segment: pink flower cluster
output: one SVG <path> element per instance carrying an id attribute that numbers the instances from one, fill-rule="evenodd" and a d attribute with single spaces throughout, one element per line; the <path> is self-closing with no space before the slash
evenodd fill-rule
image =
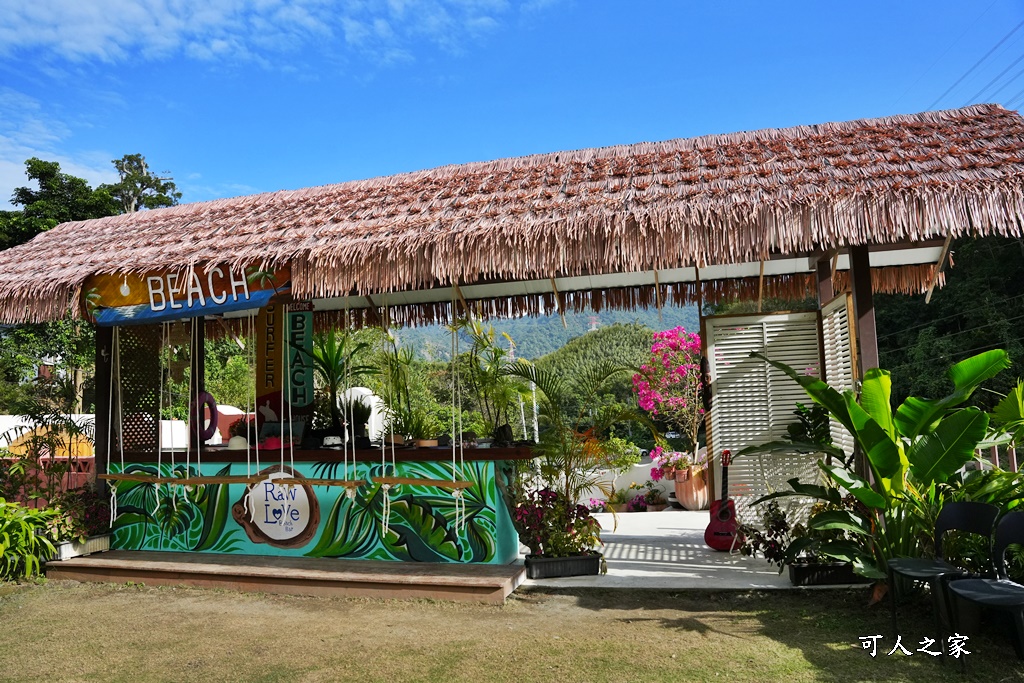
<path id="1" fill-rule="evenodd" d="M 651 451 L 652 459 L 651 479 L 655 481 L 674 478 L 675 472 L 691 465 L 692 463 L 689 455 L 681 452 L 666 452 L 659 446 Z"/>
<path id="2" fill-rule="evenodd" d="M 673 329 L 654 333 L 649 362 L 640 366 L 641 372 L 633 376 L 633 384 L 640 408 L 663 419 L 671 425 L 679 428 L 691 437 L 695 437 L 697 420 L 704 412 L 700 398 L 703 385 L 700 363 L 701 344 L 699 334 L 689 333 L 681 326 Z"/>

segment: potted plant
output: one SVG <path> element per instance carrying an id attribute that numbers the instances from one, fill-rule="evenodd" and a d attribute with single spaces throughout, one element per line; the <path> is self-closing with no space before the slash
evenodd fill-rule
<path id="1" fill-rule="evenodd" d="M 110 512 L 108 501 L 93 485 L 60 492 L 49 504 L 56 514 L 49 522 L 49 534 L 56 541 L 53 559 L 60 561 L 83 555 L 109 550 L 111 537 L 109 526 Z"/>
<path id="2" fill-rule="evenodd" d="M 870 581 L 854 572 L 852 562 L 833 559 L 815 550 L 817 544 L 831 542 L 849 542 L 852 535 L 841 529 L 818 529 L 790 521 L 788 511 L 782 508 L 776 500 L 771 500 L 761 505 L 761 526 L 742 525 L 740 530 L 744 539 L 739 551 L 745 556 L 754 556 L 760 554 L 771 563 L 777 565 L 780 573 L 787 570 L 792 584 L 797 586 L 854 584 Z M 810 511 L 810 517 L 830 510 L 856 510 L 860 505 L 854 497 L 848 496 L 838 505 L 815 504 Z"/>
<path id="3" fill-rule="evenodd" d="M 666 498 L 660 489 L 658 489 L 654 482 L 649 480 L 644 485 L 645 490 L 643 497 L 647 511 L 659 511 L 663 510 L 667 507 L 668 503 Z"/>
<path id="4" fill-rule="evenodd" d="M 612 489 L 607 500 L 607 508 L 613 512 L 626 512 L 628 505 L 635 495 L 636 484 L 635 483 L 624 489 Z"/>
<path id="5" fill-rule="evenodd" d="M 525 561 L 528 578 L 537 579 L 565 576 L 598 574 L 601 567 L 602 555 L 595 550 L 600 543 L 600 524 L 592 515 L 587 506 L 577 504 L 550 488 L 526 491 L 515 507 L 513 517 L 520 539 L 531 550 Z"/>

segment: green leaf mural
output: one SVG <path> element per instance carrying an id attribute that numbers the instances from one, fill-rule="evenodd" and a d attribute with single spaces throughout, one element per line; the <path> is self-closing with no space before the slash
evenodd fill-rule
<path id="1" fill-rule="evenodd" d="M 379 484 L 361 485 L 350 499 L 342 487 L 316 486 L 322 516 L 312 548 L 289 550 L 254 544 L 231 514 L 245 487 L 240 484 L 183 485 L 117 481 L 118 516 L 114 524 L 114 546 L 121 549 L 263 554 L 302 554 L 313 557 L 441 562 L 503 562 L 515 540 L 502 542 L 499 560 L 499 514 L 505 514 L 494 479 L 495 462 L 467 462 L 456 467 L 455 479 L 473 483 L 463 491 L 465 524 L 457 524 L 456 500 L 450 487 L 402 484 L 385 492 Z M 453 478 L 452 462 L 402 462 L 394 469 L 389 465 L 361 463 L 347 476 L 367 481 L 386 475 L 447 481 Z M 179 464 L 129 464 L 123 472 L 182 479 L 200 474 L 198 467 Z M 312 478 L 344 479 L 344 463 L 324 462 L 305 465 Z M 231 465 L 222 463 L 204 463 L 202 475 L 231 476 Z M 390 503 L 389 531 L 385 534 L 383 521 L 386 496 Z"/>

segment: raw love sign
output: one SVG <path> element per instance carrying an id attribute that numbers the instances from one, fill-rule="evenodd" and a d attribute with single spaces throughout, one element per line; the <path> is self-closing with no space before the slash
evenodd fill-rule
<path id="1" fill-rule="evenodd" d="M 102 326 L 143 324 L 259 308 L 268 305 L 273 297 L 290 290 L 290 270 L 265 271 L 252 267 L 217 266 L 176 270 L 171 269 L 146 273 L 95 275 L 88 278 L 83 285 L 82 304 L 86 314 Z"/>
<path id="2" fill-rule="evenodd" d="M 261 471 L 264 478 L 247 488 L 245 494 L 232 507 L 232 515 L 253 542 L 263 543 L 282 548 L 298 548 L 308 543 L 314 535 L 319 524 L 319 505 L 312 487 L 304 484 L 288 484 L 287 481 L 297 475 L 287 467 L 275 466 Z"/>

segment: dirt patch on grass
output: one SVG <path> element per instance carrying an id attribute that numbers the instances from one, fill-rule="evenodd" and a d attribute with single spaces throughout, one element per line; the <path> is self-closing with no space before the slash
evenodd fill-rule
<path id="1" fill-rule="evenodd" d="M 192 589 L 52 582 L 41 586 L 0 586 L 0 614 L 7 644 L 0 650 L 0 680 L 99 681 L 554 681 L 836 681 L 873 680 L 922 681 L 963 680 L 952 666 L 943 668 L 928 656 L 885 656 L 892 643 L 887 611 L 865 609 L 866 592 L 713 593 L 591 590 L 518 592 L 502 607 L 435 602 L 308 598 Z M 1007 640 L 981 633 L 973 640 L 969 679 L 988 681 L 1024 680 L 1024 674 Z M 917 642 L 932 630 L 926 603 L 909 607 L 901 625 L 904 643 Z M 861 649 L 859 635 L 886 634 L 875 659 Z"/>

